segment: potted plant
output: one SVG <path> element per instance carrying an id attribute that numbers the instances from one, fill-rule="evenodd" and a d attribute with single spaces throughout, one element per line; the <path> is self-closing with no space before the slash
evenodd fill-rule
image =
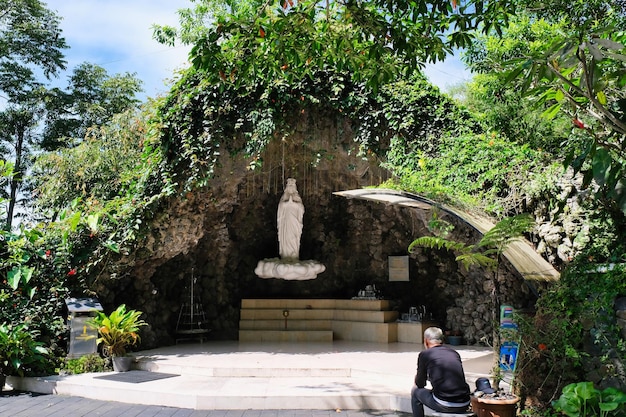
<path id="1" fill-rule="evenodd" d="M 23 377 L 26 371 L 43 366 L 47 363 L 48 350 L 44 347 L 42 343 L 35 341 L 26 324 L 22 323 L 17 325 L 2 323 L 0 326 L 0 393 L 6 381 L 6 376 L 18 376 Z"/>
<path id="2" fill-rule="evenodd" d="M 501 257 L 509 244 L 522 236 L 532 228 L 534 221 L 530 215 L 522 214 L 501 220 L 490 230 L 484 234 L 478 243 L 471 245 L 447 239 L 441 236 L 426 236 L 418 238 L 411 243 L 408 249 L 410 253 L 417 247 L 443 249 L 454 251 L 458 254 L 456 259 L 467 269 L 473 266 L 480 266 L 493 273 L 492 310 L 494 362 L 493 373 L 494 388 L 486 387 L 488 394 L 477 389 L 478 396 L 472 397 L 472 407 L 479 417 L 485 416 L 496 417 L 514 416 L 516 407 L 519 397 L 509 393 L 503 393 L 499 388 L 499 383 L 501 379 L 500 364 L 500 356 L 501 336 L 499 326 L 501 299 L 499 281 L 499 273 Z"/>
<path id="3" fill-rule="evenodd" d="M 457 346 L 461 345 L 463 336 L 462 337 L 462 332 L 459 330 L 450 330 L 445 332 L 445 334 L 447 341 L 450 345 Z"/>
<path id="4" fill-rule="evenodd" d="M 102 352 L 104 356 L 111 357 L 113 367 L 116 372 L 123 372 L 129 370 L 132 361 L 132 357 L 126 356 L 128 348 L 137 344 L 140 340 L 138 332 L 141 326 L 148 324 L 139 318 L 143 312 L 132 310 L 126 310 L 125 304 L 121 304 L 115 311 L 108 315 L 100 311 L 96 311 L 96 316 L 88 321 L 91 326 L 97 329 L 99 336 L 97 340 L 98 345 L 103 344 Z"/>

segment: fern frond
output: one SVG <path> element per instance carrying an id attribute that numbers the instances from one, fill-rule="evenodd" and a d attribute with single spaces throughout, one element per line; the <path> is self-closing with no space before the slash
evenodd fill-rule
<path id="1" fill-rule="evenodd" d="M 477 265 L 489 269 L 494 269 L 497 265 L 497 261 L 494 259 L 482 253 L 476 252 L 469 253 L 465 253 L 457 256 L 456 261 L 461 262 L 463 266 L 467 269 L 471 266 Z"/>
<path id="2" fill-rule="evenodd" d="M 511 242 L 523 236 L 523 234 L 531 230 L 536 222 L 530 214 L 525 213 L 507 218 L 500 221 L 490 230 L 484 234 L 477 246 L 481 247 L 494 248 L 499 251 L 500 251 Z"/>
<path id="3" fill-rule="evenodd" d="M 458 251 L 465 252 L 470 251 L 473 246 L 468 246 L 461 242 L 457 242 L 448 240 L 440 237 L 430 236 L 424 236 L 414 240 L 409 246 L 408 250 L 409 254 L 413 252 L 414 248 L 419 247 L 434 249 L 445 249 L 449 251 Z"/>

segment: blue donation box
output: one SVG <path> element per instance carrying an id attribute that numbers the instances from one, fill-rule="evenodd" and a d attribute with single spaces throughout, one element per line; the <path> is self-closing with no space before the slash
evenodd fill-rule
<path id="1" fill-rule="evenodd" d="M 500 353 L 499 360 L 500 368 L 505 371 L 514 371 L 515 369 L 519 346 L 517 342 L 513 340 L 503 340 L 501 345 L 499 355 Z M 502 305 L 500 313 L 500 329 L 509 329 L 509 336 L 512 336 L 511 332 L 516 333 L 518 327 L 514 320 L 514 307 L 507 305 Z"/>
<path id="2" fill-rule="evenodd" d="M 500 358 L 499 362 L 500 364 L 500 368 L 505 371 L 514 371 L 518 352 L 518 343 L 509 341 L 502 343 L 500 350 Z"/>
<path id="3" fill-rule="evenodd" d="M 96 311 L 104 310 L 98 300 L 94 298 L 69 298 L 65 300 L 68 310 L 68 325 L 70 333 L 70 339 L 68 355 L 69 358 L 77 358 L 89 354 L 97 353 L 97 346 L 96 342 L 98 335 L 97 330 L 87 324 L 88 320 L 94 317 Z"/>

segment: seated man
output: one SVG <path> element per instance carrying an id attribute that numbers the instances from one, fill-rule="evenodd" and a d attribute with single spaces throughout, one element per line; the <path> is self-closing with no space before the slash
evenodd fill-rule
<path id="1" fill-rule="evenodd" d="M 424 405 L 435 411 L 453 413 L 463 412 L 467 410 L 470 403 L 470 390 L 466 381 L 460 355 L 450 347 L 443 345 L 443 333 L 441 329 L 436 327 L 430 327 L 424 331 L 424 340 L 425 350 L 419 353 L 417 364 L 417 373 L 415 377 L 416 386 L 412 389 L 411 396 L 412 411 L 414 417 L 424 417 Z M 424 388 L 428 379 L 431 383 L 432 390 Z"/>

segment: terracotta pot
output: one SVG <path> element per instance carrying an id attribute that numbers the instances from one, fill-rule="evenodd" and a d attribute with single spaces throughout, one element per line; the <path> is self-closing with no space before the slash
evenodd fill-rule
<path id="1" fill-rule="evenodd" d="M 483 398 L 478 398 L 471 395 L 471 401 L 472 411 L 476 413 L 478 417 L 515 417 L 517 408 L 517 404 L 519 401 L 519 397 L 505 399 Z"/>

